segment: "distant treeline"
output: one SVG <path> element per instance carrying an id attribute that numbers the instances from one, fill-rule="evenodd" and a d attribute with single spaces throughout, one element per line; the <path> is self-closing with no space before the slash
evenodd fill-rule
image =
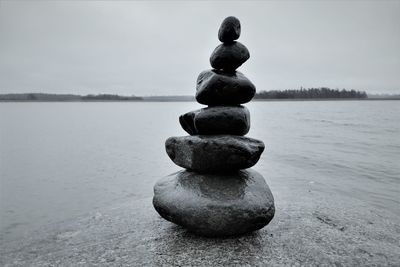
<path id="1" fill-rule="evenodd" d="M 98 95 L 90 95 L 82 96 L 82 100 L 86 101 L 89 100 L 94 100 L 107 101 L 105 100 L 114 101 L 124 101 L 143 100 L 143 98 L 142 97 L 132 96 L 123 96 L 108 94 L 100 94 Z"/>
<path id="2" fill-rule="evenodd" d="M 141 97 L 132 95 L 133 96 L 122 96 L 114 94 L 101 94 L 93 95 L 93 94 L 82 96 L 83 95 L 65 94 L 30 93 L 22 93 L 20 94 L 0 94 L 0 102 L 14 101 L 19 102 L 52 102 L 75 102 L 82 101 L 86 102 L 95 101 L 135 101 L 158 102 L 196 101 L 195 100 L 194 96 L 183 95 L 167 96 L 145 96 Z M 261 91 L 255 95 L 254 99 L 264 100 L 265 99 L 323 99 L 351 99 L 386 100 L 400 99 L 400 95 L 374 95 L 368 96 L 364 91 L 329 89 L 331 88 L 322 87 L 318 88 L 283 90 Z"/>
<path id="3" fill-rule="evenodd" d="M 297 89 L 283 90 L 261 91 L 255 95 L 254 99 L 310 99 L 315 98 L 313 99 L 335 98 L 339 99 L 342 98 L 347 98 L 364 99 L 368 97 L 366 92 L 362 91 L 348 90 L 342 89 L 342 90 L 326 88 L 325 86 L 320 88 Z"/>
<path id="4" fill-rule="evenodd" d="M 69 94 L 58 94 L 36 93 L 25 93 L 21 94 L 4 94 L 0 95 L 0 101 L 69 101 L 67 102 L 74 101 L 134 101 L 143 100 L 143 97 L 131 96 L 122 96 L 110 94 L 87 95 L 85 96 Z"/>

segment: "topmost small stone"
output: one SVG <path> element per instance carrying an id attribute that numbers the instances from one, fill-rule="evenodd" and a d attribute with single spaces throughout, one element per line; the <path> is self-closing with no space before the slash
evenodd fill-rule
<path id="1" fill-rule="evenodd" d="M 232 42 L 240 37 L 241 29 L 240 21 L 235 17 L 231 16 L 225 18 L 222 23 L 219 29 L 218 36 L 219 40 L 224 43 L 228 43 Z"/>

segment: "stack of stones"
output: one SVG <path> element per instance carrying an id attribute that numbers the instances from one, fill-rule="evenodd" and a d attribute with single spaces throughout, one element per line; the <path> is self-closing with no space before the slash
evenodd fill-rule
<path id="1" fill-rule="evenodd" d="M 186 169 L 161 179 L 155 184 L 153 204 L 158 213 L 167 220 L 182 226 L 192 232 L 207 236 L 224 236 L 239 235 L 262 228 L 272 220 L 275 211 L 273 196 L 262 175 L 249 168 L 256 164 L 264 150 L 264 142 L 243 136 L 250 130 L 250 115 L 248 109 L 241 105 L 250 101 L 255 93 L 255 86 L 241 73 L 235 70 L 250 58 L 248 49 L 242 44 L 236 41 L 240 37 L 241 28 L 239 20 L 234 17 L 227 17 L 221 24 L 218 34 L 218 38 L 222 43 L 213 52 L 210 59 L 211 66 L 215 69 L 205 71 L 200 74 L 197 80 L 196 101 L 209 107 L 186 113 L 178 118 L 182 127 L 191 136 L 171 137 L 166 141 L 166 152 L 174 163 Z"/>

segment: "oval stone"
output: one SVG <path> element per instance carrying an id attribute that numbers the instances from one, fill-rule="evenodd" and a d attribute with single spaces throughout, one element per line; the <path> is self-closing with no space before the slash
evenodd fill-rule
<path id="1" fill-rule="evenodd" d="M 228 43 L 238 39 L 240 37 L 241 29 L 240 21 L 235 17 L 234 16 L 230 16 L 226 18 L 225 18 L 222 23 L 219 29 L 218 36 L 218 37 L 221 42 Z"/>
<path id="2" fill-rule="evenodd" d="M 216 70 L 207 70 L 200 73 L 197 79 L 196 94 L 196 99 L 199 103 L 207 105 L 235 105 L 247 103 L 255 96 L 256 88 L 253 83 L 240 72 L 228 73 Z"/>
<path id="3" fill-rule="evenodd" d="M 200 109 L 183 114 L 178 118 L 183 129 L 191 135 L 213 135 L 220 134 L 243 135 L 247 134 L 250 128 L 250 114 L 247 108 L 243 106 L 217 106 Z"/>
<path id="4" fill-rule="evenodd" d="M 188 171 L 181 171 L 170 175 L 159 180 L 154 187 L 154 193 L 153 204 L 157 212 L 165 219 L 181 226 L 192 232 L 202 235 L 209 236 L 224 236 L 239 235 L 260 229 L 269 223 L 274 216 L 275 211 L 273 195 L 261 174 L 253 170 L 249 169 L 237 173 L 220 175 L 216 174 L 210 174 L 204 175 Z"/>
<path id="5" fill-rule="evenodd" d="M 264 150 L 265 146 L 262 141 L 246 137 L 231 135 L 197 135 L 193 136 L 171 137 L 166 140 L 166 151 L 168 155 L 175 164 L 184 168 L 202 173 L 223 172 L 232 172 L 241 169 L 249 168 L 256 164 Z"/>
<path id="6" fill-rule="evenodd" d="M 245 62 L 249 59 L 250 55 L 249 51 L 244 45 L 239 42 L 235 42 L 229 43 L 224 43 L 216 47 L 211 55 L 210 59 L 210 63 L 212 67 L 219 70 L 223 70 L 227 72 L 233 72 Z"/>

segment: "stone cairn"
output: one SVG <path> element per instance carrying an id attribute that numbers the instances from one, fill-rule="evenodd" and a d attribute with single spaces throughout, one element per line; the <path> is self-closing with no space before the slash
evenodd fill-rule
<path id="1" fill-rule="evenodd" d="M 255 94 L 255 86 L 241 73 L 235 70 L 250 58 L 248 49 L 242 44 L 236 41 L 240 37 L 241 28 L 240 21 L 234 17 L 227 17 L 221 24 L 218 34 L 218 38 L 222 43 L 213 52 L 210 58 L 210 62 L 213 69 L 201 72 L 197 80 L 196 101 L 209 107 L 186 113 L 180 116 L 179 120 L 182 127 L 191 136 L 171 137 L 166 140 L 166 150 L 168 155 L 175 164 L 186 169 L 163 178 L 158 181 L 154 187 L 154 193 L 153 204 L 157 212 L 165 219 L 181 226 L 197 234 L 208 236 L 225 236 L 238 235 L 260 229 L 271 221 L 275 212 L 273 196 L 262 175 L 253 170 L 248 169 L 257 163 L 265 147 L 263 141 L 245 137 L 250 128 L 250 115 L 248 109 L 241 105 L 250 101 Z"/>

